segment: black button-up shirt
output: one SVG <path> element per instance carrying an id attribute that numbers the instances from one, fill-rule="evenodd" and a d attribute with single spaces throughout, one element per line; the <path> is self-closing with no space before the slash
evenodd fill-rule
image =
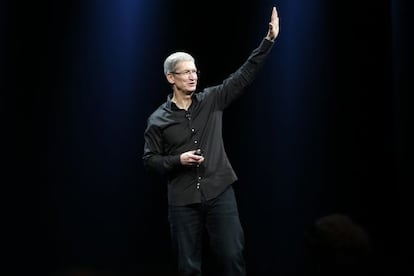
<path id="1" fill-rule="evenodd" d="M 188 110 L 180 109 L 171 101 L 172 94 L 168 95 L 166 102 L 161 105 L 149 116 L 144 136 L 145 143 L 144 147 L 143 160 L 145 166 L 167 176 L 168 180 L 168 204 L 173 205 L 183 205 L 201 202 L 202 198 L 209 200 L 219 195 L 230 185 L 238 179 L 228 159 L 224 146 L 222 136 L 222 112 L 231 102 L 241 95 L 245 87 L 253 81 L 258 71 L 264 62 L 266 57 L 272 48 L 273 42 L 264 39 L 251 54 L 243 65 L 220 84 L 216 86 L 209 87 L 192 95 L 192 103 Z M 184 152 L 201 148 L 205 161 L 199 165 L 191 166 L 183 166 L 180 161 L 180 155 Z"/>

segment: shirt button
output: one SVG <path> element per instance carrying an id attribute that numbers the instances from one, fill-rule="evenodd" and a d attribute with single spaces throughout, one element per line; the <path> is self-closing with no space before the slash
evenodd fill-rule
<path id="1" fill-rule="evenodd" d="M 196 144 L 199 142 L 196 140 L 193 142 Z"/>
<path id="2" fill-rule="evenodd" d="M 195 132 L 195 129 L 193 128 L 190 130 L 193 132 Z"/>
<path id="3" fill-rule="evenodd" d="M 202 177 L 200 176 L 198 178 L 200 181 Z"/>

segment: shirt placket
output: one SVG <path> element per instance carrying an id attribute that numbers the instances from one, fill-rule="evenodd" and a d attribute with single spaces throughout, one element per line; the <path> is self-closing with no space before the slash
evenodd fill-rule
<path id="1" fill-rule="evenodd" d="M 194 147 L 194 148 L 199 149 L 200 147 L 199 148 L 200 141 L 197 139 L 196 134 L 196 130 L 194 126 L 191 114 L 189 111 L 186 111 L 186 116 L 190 130 L 191 134 L 191 143 L 193 143 Z M 200 191 L 201 195 L 204 200 L 204 196 L 203 191 L 201 185 L 202 178 L 200 164 L 198 164 L 195 166 L 196 174 L 196 189 Z"/>

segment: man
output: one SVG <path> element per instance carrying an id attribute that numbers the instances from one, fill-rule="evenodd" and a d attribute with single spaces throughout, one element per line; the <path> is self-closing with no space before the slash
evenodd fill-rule
<path id="1" fill-rule="evenodd" d="M 145 166 L 166 176 L 168 180 L 168 216 L 170 227 L 172 244 L 177 260 L 179 275 L 201 275 L 203 235 L 207 234 L 210 250 L 215 257 L 217 271 L 214 275 L 245 275 L 245 265 L 243 256 L 244 236 L 238 213 L 236 200 L 232 185 L 238 179 L 225 152 L 222 136 L 222 112 L 234 100 L 241 95 L 245 87 L 251 83 L 268 55 L 279 32 L 279 18 L 275 7 L 273 7 L 268 29 L 266 36 L 241 67 L 220 84 L 195 93 L 198 79 L 198 73 L 194 58 L 189 54 L 182 52 L 176 52 L 167 57 L 164 63 L 164 73 L 173 90 L 165 102 L 149 116 L 144 136 L 145 142 L 143 160 Z"/>

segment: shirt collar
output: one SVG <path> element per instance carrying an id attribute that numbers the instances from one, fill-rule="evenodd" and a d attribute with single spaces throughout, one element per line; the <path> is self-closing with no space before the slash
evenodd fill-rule
<path id="1" fill-rule="evenodd" d="M 182 110 L 172 101 L 173 94 L 171 93 L 167 95 L 166 107 L 171 110 L 176 111 Z M 196 96 L 196 92 L 192 94 L 192 105 L 191 103 L 190 108 L 197 102 L 198 102 L 198 100 Z"/>

